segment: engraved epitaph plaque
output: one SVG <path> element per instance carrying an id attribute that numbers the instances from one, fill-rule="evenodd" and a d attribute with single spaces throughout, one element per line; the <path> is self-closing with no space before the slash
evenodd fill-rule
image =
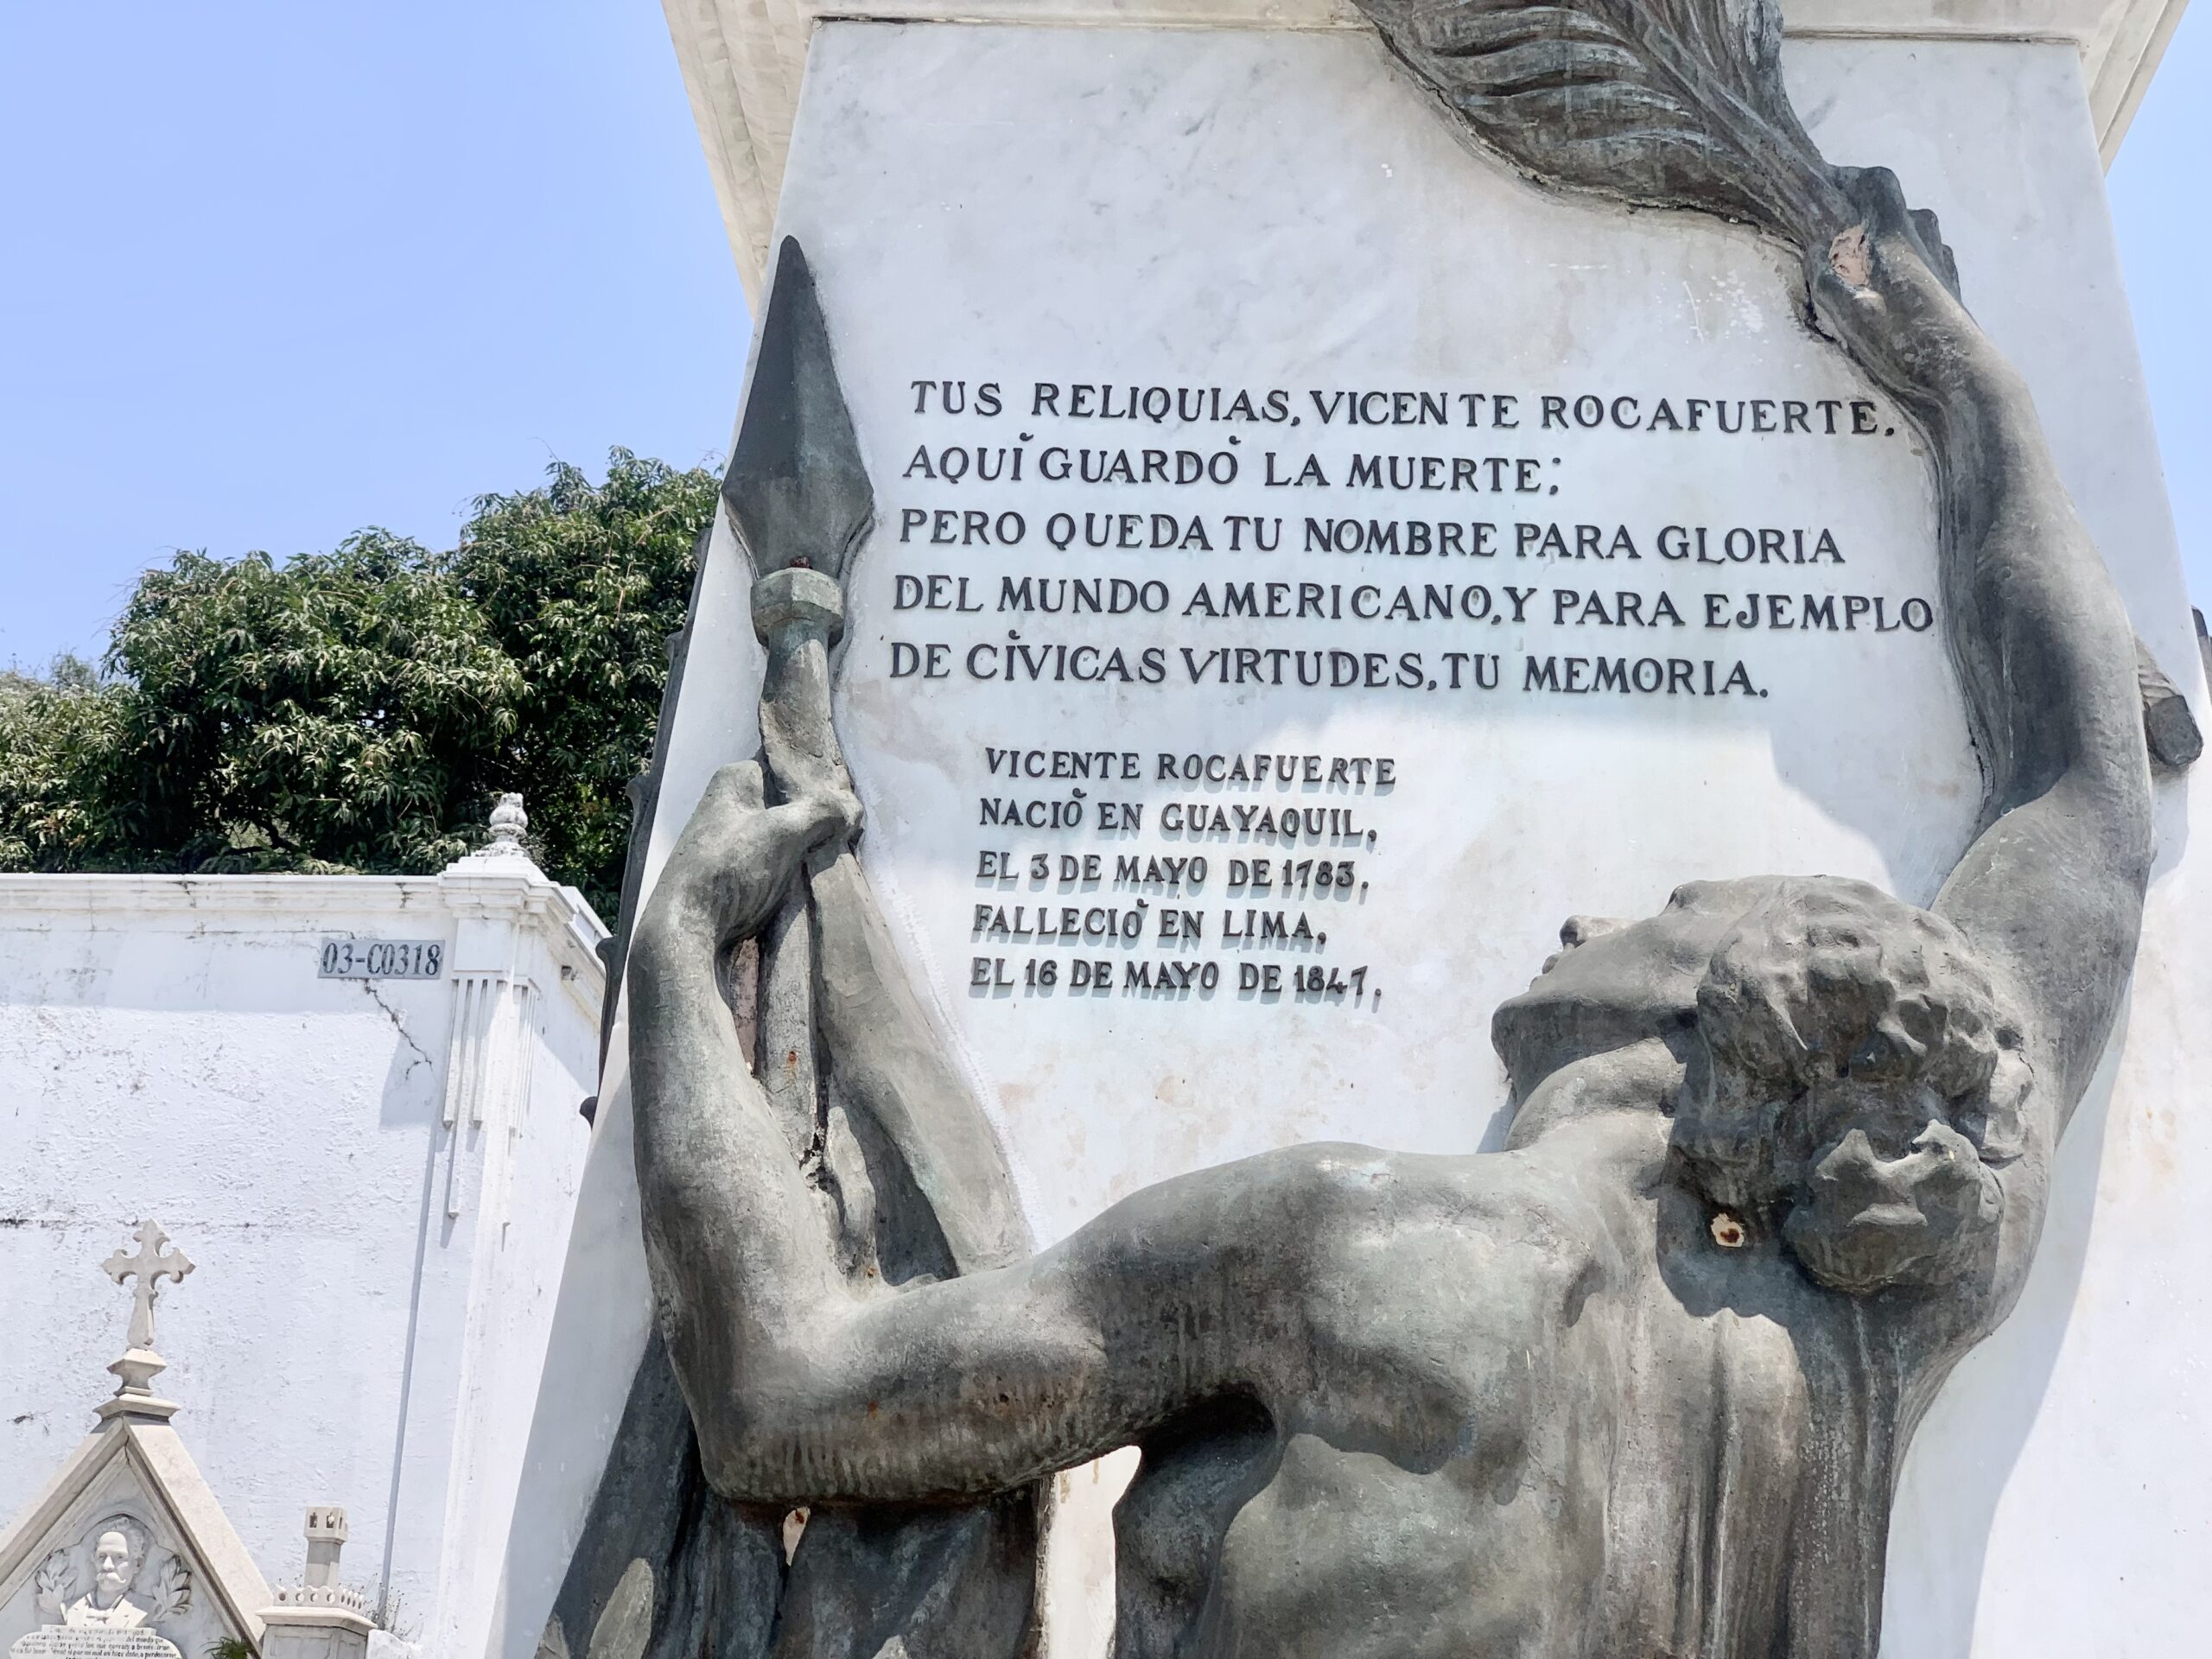
<path id="1" fill-rule="evenodd" d="M 179 1649 L 150 1629 L 109 1629 L 46 1626 L 16 1639 L 10 1648 L 10 1659 L 178 1659 Z"/>
<path id="2" fill-rule="evenodd" d="M 957 67 L 962 119 L 920 118 L 861 89 L 957 73 L 919 33 L 827 30 L 793 149 L 783 226 L 809 250 L 877 505 L 874 531 L 851 562 L 838 731 L 870 818 L 861 849 L 907 957 L 982 1082 L 1039 1236 L 1052 1239 L 1140 1185 L 1264 1147 L 1319 1137 L 1443 1152 L 1482 1138 L 1504 1093 L 1487 1019 L 1542 963 L 1567 914 L 1642 915 L 1681 880 L 1803 867 L 1926 889 L 1972 826 L 1976 775 L 1935 613 L 1934 523 L 1925 459 L 1897 410 L 1797 318 L 1791 255 L 1718 221 L 1552 198 L 1466 151 L 1381 54 L 1338 38 L 1272 35 L 1121 35 L 1109 61 L 1080 35 L 987 30 Z M 745 679 L 750 622 L 736 611 L 696 624 L 690 675 Z M 924 182 L 945 209 L 916 219 L 887 206 Z M 1273 188 L 1207 158 L 1267 153 Z M 1080 130 L 1053 113 L 1080 96 Z"/>

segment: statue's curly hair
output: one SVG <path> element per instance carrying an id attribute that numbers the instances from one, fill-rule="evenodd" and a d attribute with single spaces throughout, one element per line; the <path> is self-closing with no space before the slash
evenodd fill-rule
<path id="1" fill-rule="evenodd" d="M 1798 1090 L 1847 1077 L 1872 1083 L 1918 1079 L 1945 1101 L 1964 1100 L 1987 1088 L 1999 1057 L 1999 1007 L 1991 979 L 1959 931 L 1942 918 L 1900 901 L 1868 883 L 1841 878 L 1786 879 L 1743 918 L 1712 957 L 1697 994 L 1700 1022 L 1715 1061 L 1743 1086 L 1767 1091 L 1778 1084 Z"/>
<path id="2" fill-rule="evenodd" d="M 1963 935 L 1950 923 L 1859 880 L 1822 877 L 1779 880 L 1744 914 L 1713 954 L 1697 992 L 1698 1022 L 1707 1058 L 1678 1109 L 1675 1141 L 1709 1196 L 1726 1207 L 1777 1213 L 1797 1255 L 1821 1282 L 1860 1293 L 1909 1280 L 1926 1281 L 1962 1256 L 1993 1218 L 2002 1194 L 1981 1158 L 1993 1116 L 2010 1117 L 1999 1066 L 2020 1037 L 1998 988 Z M 1874 1102 L 1920 1131 L 1910 1150 L 1883 1161 L 1864 1139 L 1848 1151 L 1891 1206 L 1910 1204 L 1921 1212 L 1918 1229 L 1857 1225 L 1852 1172 L 1828 1160 L 1850 1136 L 1852 1112 Z"/>

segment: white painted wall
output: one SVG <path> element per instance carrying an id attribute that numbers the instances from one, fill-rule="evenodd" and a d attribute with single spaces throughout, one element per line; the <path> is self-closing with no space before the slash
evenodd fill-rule
<path id="1" fill-rule="evenodd" d="M 101 1369 L 121 1351 L 130 1299 L 98 1267 L 142 1216 L 161 1221 L 198 1269 L 160 1302 L 157 1344 L 171 1365 L 156 1386 L 184 1407 L 175 1424 L 257 1563 L 272 1582 L 297 1576 L 304 1506 L 339 1502 L 353 1516 L 346 1576 L 367 1585 L 387 1576 L 428 1654 L 477 1650 L 514 1492 L 589 1130 L 576 1109 L 594 1086 L 602 972 L 593 948 L 605 931 L 580 895 L 514 857 L 465 860 L 436 877 L 0 876 L 0 1518 L 21 1508 L 80 1440 L 112 1382 Z M 346 935 L 440 941 L 445 961 L 434 980 L 319 978 L 321 942 Z"/>

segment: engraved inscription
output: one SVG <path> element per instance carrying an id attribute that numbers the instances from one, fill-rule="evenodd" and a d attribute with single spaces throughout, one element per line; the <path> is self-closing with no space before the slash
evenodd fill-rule
<path id="1" fill-rule="evenodd" d="M 10 1659 L 180 1659 L 180 1649 L 149 1628 L 99 1629 L 47 1626 L 18 1638 L 10 1648 Z"/>

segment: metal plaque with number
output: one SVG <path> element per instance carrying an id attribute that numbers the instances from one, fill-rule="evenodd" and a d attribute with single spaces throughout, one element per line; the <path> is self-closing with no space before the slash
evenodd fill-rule
<path id="1" fill-rule="evenodd" d="M 326 978 L 436 978 L 441 975 L 445 943 L 438 940 L 385 940 L 335 938 L 324 940 L 320 955 L 320 976 Z"/>

